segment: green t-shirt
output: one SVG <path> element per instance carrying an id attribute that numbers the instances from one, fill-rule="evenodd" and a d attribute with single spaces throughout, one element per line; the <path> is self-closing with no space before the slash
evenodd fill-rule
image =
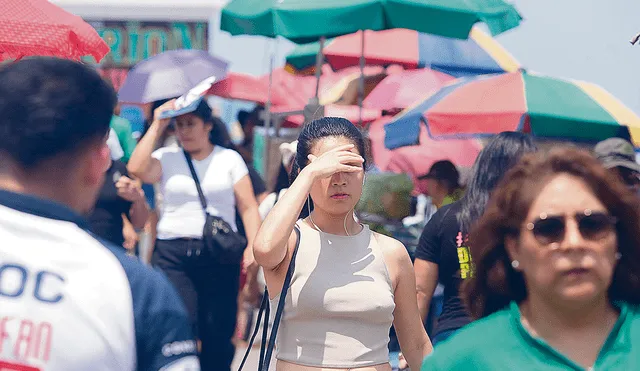
<path id="1" fill-rule="evenodd" d="M 516 303 L 512 302 L 510 307 L 468 325 L 436 347 L 433 353 L 425 359 L 421 371 L 565 371 L 584 371 L 585 369 L 553 349 L 542 340 L 531 336 L 521 323 L 520 311 Z M 607 339 L 591 371 L 604 370 L 640 370 L 640 308 L 621 303 L 619 317 Z"/>
<path id="2" fill-rule="evenodd" d="M 133 137 L 132 130 L 130 122 L 126 119 L 115 115 L 114 114 L 110 123 L 110 127 L 115 131 L 119 142 L 123 150 L 124 154 L 121 160 L 126 163 L 130 158 L 134 150 L 136 145 L 136 141 Z"/>

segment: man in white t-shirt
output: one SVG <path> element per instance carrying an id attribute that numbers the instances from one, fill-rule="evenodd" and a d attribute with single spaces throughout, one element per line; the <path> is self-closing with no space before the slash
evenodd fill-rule
<path id="1" fill-rule="evenodd" d="M 52 58 L 29 58 L 3 67 L 0 71 L 0 201 L 0 358 L 0 371 L 196 371 L 200 369 L 196 355 L 196 346 L 183 304 L 164 275 L 144 266 L 134 258 L 127 256 L 123 248 L 102 240 L 90 233 L 88 223 L 80 216 L 92 210 L 111 162 L 107 141 L 109 125 L 116 100 L 115 93 L 92 68 L 79 63 Z"/>

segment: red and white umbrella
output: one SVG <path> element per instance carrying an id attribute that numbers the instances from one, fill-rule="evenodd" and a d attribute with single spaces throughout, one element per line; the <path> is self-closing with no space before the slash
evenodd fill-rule
<path id="1" fill-rule="evenodd" d="M 1 0 L 0 5 L 0 61 L 5 60 L 18 59 L 29 56 L 51 56 L 68 59 L 77 60 L 85 56 L 93 56 L 99 63 L 110 50 L 109 47 L 93 28 L 81 18 L 66 11 L 46 0 Z"/>

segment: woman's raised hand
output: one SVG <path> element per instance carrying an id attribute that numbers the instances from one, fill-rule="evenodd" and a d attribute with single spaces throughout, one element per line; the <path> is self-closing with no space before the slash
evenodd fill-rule
<path id="1" fill-rule="evenodd" d="M 171 100 L 166 102 L 154 110 L 153 117 L 153 123 L 157 123 L 157 124 L 163 131 L 170 123 L 172 118 L 160 118 L 160 116 L 163 112 L 168 111 L 174 109 L 176 99 Z"/>
<path id="2" fill-rule="evenodd" d="M 317 157 L 309 154 L 308 159 L 312 162 L 304 169 L 310 172 L 310 173 L 314 179 L 320 179 L 329 177 L 336 173 L 341 172 L 355 173 L 363 170 L 364 158 L 356 153 L 349 151 L 356 147 L 352 144 L 337 147 Z"/>

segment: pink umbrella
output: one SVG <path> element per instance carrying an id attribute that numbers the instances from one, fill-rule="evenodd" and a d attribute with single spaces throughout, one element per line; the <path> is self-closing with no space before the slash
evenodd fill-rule
<path id="1" fill-rule="evenodd" d="M 315 95 L 317 79 L 313 76 L 305 76 L 295 75 L 288 72 L 282 67 L 273 71 L 272 82 L 272 112 L 285 112 L 302 110 Z M 327 64 L 323 68 L 323 74 L 320 80 L 320 88 L 319 95 L 322 99 L 323 94 L 333 88 L 342 80 L 352 75 L 359 74 L 359 68 L 355 67 L 348 68 L 335 72 Z M 359 116 L 359 110 L 357 106 L 335 105 L 329 105 L 325 106 L 325 116 L 333 115 L 347 118 L 354 122 L 358 122 Z M 380 110 L 374 109 L 370 109 L 363 113 L 363 123 L 370 122 L 380 117 Z M 284 123 L 288 126 L 298 126 L 304 122 L 302 116 L 298 117 L 293 116 L 289 121 Z M 382 68 L 378 67 L 367 67 L 364 73 L 369 74 L 381 73 Z M 269 75 L 265 75 L 259 79 L 267 85 L 269 82 Z"/>
<path id="2" fill-rule="evenodd" d="M 417 177 L 426 174 L 434 162 L 447 159 L 453 162 L 457 167 L 471 167 L 482 148 L 480 141 L 476 139 L 458 139 L 436 140 L 429 137 L 425 127 L 421 126 L 419 145 L 403 147 L 393 150 L 387 149 L 384 144 L 385 131 L 383 126 L 393 118 L 385 117 L 370 124 L 369 129 L 369 136 L 371 140 L 371 149 L 374 163 L 380 170 L 408 174 L 413 180 L 415 186 L 414 193 L 427 193 L 425 182 L 419 181 Z"/>
<path id="3" fill-rule="evenodd" d="M 408 70 L 389 75 L 376 86 L 366 98 L 363 102 L 363 107 L 387 110 L 398 109 L 403 109 L 409 107 L 421 97 L 425 97 L 443 87 L 446 83 L 455 79 L 454 77 L 438 71 L 426 68 L 415 70 Z"/>
<path id="4" fill-rule="evenodd" d="M 342 117 L 347 119 L 356 125 L 360 118 L 360 111 L 359 106 L 353 105 L 345 105 L 331 104 L 325 106 L 325 117 Z M 364 108 L 362 112 L 362 121 L 363 125 L 373 122 L 381 117 L 381 111 L 376 109 L 368 109 Z M 283 124 L 284 127 L 296 127 L 301 126 L 304 122 L 304 117 L 301 115 L 293 115 L 286 118 Z M 275 107 L 274 112 L 282 111 L 280 112 L 287 112 L 286 108 L 282 107 Z"/>

